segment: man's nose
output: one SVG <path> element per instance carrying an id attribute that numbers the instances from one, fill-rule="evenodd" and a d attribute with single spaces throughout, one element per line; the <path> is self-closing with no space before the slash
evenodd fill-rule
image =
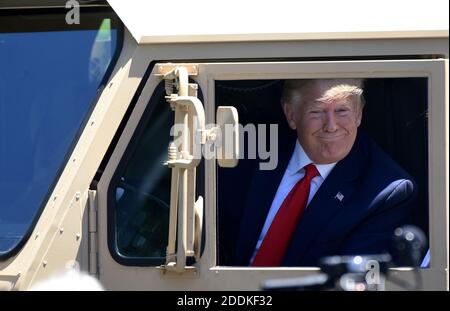
<path id="1" fill-rule="evenodd" d="M 327 112 L 325 115 L 324 130 L 328 132 L 335 132 L 337 129 L 336 119 L 333 112 Z"/>

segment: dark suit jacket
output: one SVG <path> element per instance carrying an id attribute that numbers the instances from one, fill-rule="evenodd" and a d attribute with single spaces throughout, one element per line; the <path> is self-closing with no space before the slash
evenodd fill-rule
<path id="1" fill-rule="evenodd" d="M 334 255 L 375 254 L 388 251 L 394 229 L 409 222 L 410 211 L 416 196 L 416 186 L 411 177 L 401 168 L 370 139 L 359 130 L 355 143 L 347 157 L 337 163 L 317 192 L 300 220 L 284 259 L 283 266 L 315 266 L 321 257 Z M 231 265 L 247 266 L 253 253 L 276 191 L 285 171 L 295 145 L 295 139 L 290 142 L 290 146 L 279 153 L 279 162 L 277 168 L 272 171 L 255 170 L 249 187 L 247 199 L 241 214 L 239 229 L 235 228 L 236 238 L 233 251 Z M 344 196 L 341 202 L 336 196 L 339 192 Z"/>

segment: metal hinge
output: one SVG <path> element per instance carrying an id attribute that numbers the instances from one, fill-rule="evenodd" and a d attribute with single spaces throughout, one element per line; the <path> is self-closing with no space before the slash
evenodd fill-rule
<path id="1" fill-rule="evenodd" d="M 98 248 L 97 215 L 98 215 L 97 192 L 96 190 L 89 190 L 88 193 L 89 215 L 88 219 L 89 225 L 88 232 L 89 238 L 89 247 L 88 245 L 89 253 L 89 274 L 94 275 L 98 277 Z"/>
<path id="2" fill-rule="evenodd" d="M 159 63 L 155 66 L 157 66 L 157 71 L 156 75 L 163 76 L 169 74 L 175 70 L 176 68 L 183 67 L 186 69 L 188 75 L 190 76 L 194 76 L 198 75 L 198 64 L 186 63 Z"/>

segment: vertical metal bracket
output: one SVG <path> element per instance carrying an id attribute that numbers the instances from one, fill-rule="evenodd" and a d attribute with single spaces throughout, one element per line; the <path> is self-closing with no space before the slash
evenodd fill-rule
<path id="1" fill-rule="evenodd" d="M 88 246 L 89 250 L 89 274 L 94 275 L 98 277 L 98 228 L 97 224 L 98 220 L 97 214 L 98 215 L 97 190 L 88 190 L 88 198 L 89 214 L 88 221 L 89 225 L 88 228 L 89 242 Z"/>
<path id="2" fill-rule="evenodd" d="M 205 114 L 203 105 L 197 97 L 197 84 L 189 84 L 189 76 L 198 74 L 196 65 L 170 64 L 157 64 L 158 74 L 165 80 L 166 98 L 175 114 L 176 137 L 174 141 L 170 143 L 169 148 L 167 166 L 172 169 L 168 243 L 166 251 L 166 264 L 160 267 L 164 273 L 170 272 L 186 274 L 196 268 L 187 266 L 186 258 L 196 256 L 194 244 L 196 234 L 195 217 L 195 188 L 196 168 L 201 160 L 201 156 L 196 151 L 204 144 L 205 126 Z M 197 139 L 200 133 L 200 141 Z"/>

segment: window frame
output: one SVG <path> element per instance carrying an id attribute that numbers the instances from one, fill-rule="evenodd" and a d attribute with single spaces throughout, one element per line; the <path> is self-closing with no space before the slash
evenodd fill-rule
<path id="1" fill-rule="evenodd" d="M 115 192 L 121 176 L 139 144 L 141 137 L 144 135 L 147 122 L 151 117 L 156 106 L 150 104 L 154 98 L 156 89 L 165 83 L 159 77 L 155 78 L 155 74 L 154 70 L 157 62 L 153 61 L 149 65 L 130 104 L 131 109 L 137 106 L 144 106 L 142 114 L 130 116 L 133 119 L 132 124 L 122 124 L 129 128 L 118 133 L 123 134 L 125 131 L 124 137 L 118 137 L 115 139 L 127 140 L 125 148 L 115 168 L 112 172 L 112 178 L 108 181 L 106 190 L 107 214 L 107 244 L 110 255 L 116 262 L 124 266 L 151 267 L 156 267 L 165 264 L 166 257 L 128 257 L 120 255 L 117 245 L 115 210 L 116 205 Z M 202 90 L 199 85 L 198 92 L 198 97 L 202 99 L 203 95 Z M 193 257 L 188 257 L 186 262 L 190 265 L 193 261 Z M 196 193 L 203 193 L 203 189 L 196 189 Z M 196 169 L 196 178 L 199 178 L 198 174 L 199 168 Z M 189 83 L 196 83 L 194 79 Z M 124 120 L 130 120 L 127 116 Z M 130 113 L 137 114 L 130 110 Z M 199 166 L 203 165 L 201 161 Z M 130 135 L 128 140 L 126 138 Z"/>
<path id="2" fill-rule="evenodd" d="M 117 245 L 116 223 L 115 214 L 116 202 L 115 198 L 116 194 L 116 190 L 122 174 L 133 156 L 135 151 L 139 145 L 141 139 L 145 132 L 147 122 L 151 117 L 156 106 L 148 104 L 145 109 L 139 122 L 131 137 L 124 153 L 113 174 L 113 176 L 109 183 L 107 193 L 107 213 L 108 235 L 107 239 L 108 243 L 109 252 L 116 262 L 126 266 L 155 266 L 163 264 L 165 261 L 165 257 L 158 258 L 156 257 L 128 257 L 122 256 L 119 252 Z M 146 83 L 154 65 L 153 63 L 147 70 L 138 89 L 137 94 L 141 91 L 143 87 Z M 149 99 L 149 103 L 152 102 L 156 95 L 154 91 Z M 161 83 L 165 83 L 162 81 L 155 86 L 154 90 L 160 87 Z M 135 97 L 132 102 L 138 99 Z"/>
<path id="3" fill-rule="evenodd" d="M 428 79 L 428 108 L 429 114 L 428 125 L 428 174 L 429 244 L 431 256 L 430 267 L 420 271 L 425 289 L 438 279 L 446 283 L 445 271 L 448 271 L 448 221 L 448 192 L 446 185 L 449 179 L 444 176 L 448 168 L 448 159 L 443 142 L 448 142 L 448 112 L 445 102 L 446 91 L 444 83 L 435 82 L 436 77 L 445 81 L 449 63 L 445 60 L 390 59 L 386 60 L 326 61 L 288 62 L 221 63 L 199 64 L 199 71 L 209 78 L 206 82 L 209 101 L 205 103 L 205 109 L 207 105 L 210 112 L 215 106 L 215 80 L 288 79 L 341 78 L 400 78 L 419 77 Z M 311 271 L 317 271 L 318 267 L 270 267 L 264 268 L 221 266 L 215 266 L 210 269 L 221 274 L 240 274 L 244 272 L 265 272 L 269 274 L 275 273 L 274 278 L 281 278 L 276 273 L 290 273 L 294 271 L 306 276 Z M 411 268 L 390 268 L 390 273 L 399 278 L 410 281 L 415 279 Z M 211 190 L 216 188 L 217 164 L 213 169 L 207 170 L 206 175 L 212 179 L 205 184 L 211 188 L 205 190 L 207 198 Z M 215 198 L 209 200 L 212 206 L 208 206 L 214 213 L 216 218 L 217 207 Z M 442 163 L 447 169 L 433 167 L 432 163 Z M 396 284 L 386 281 L 387 288 L 396 288 Z M 446 233 L 444 239 L 440 238 L 441 233 Z M 263 65 L 265 70 L 260 70 Z"/>

